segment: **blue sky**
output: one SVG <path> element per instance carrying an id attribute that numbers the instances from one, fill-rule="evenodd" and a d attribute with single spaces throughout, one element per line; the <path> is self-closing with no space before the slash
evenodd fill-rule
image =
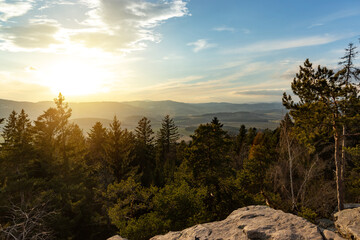
<path id="1" fill-rule="evenodd" d="M 49 0 L 0 1 L 0 98 L 31 101 L 52 100 L 60 90 L 69 101 L 120 101 L 143 100 L 169 100 L 189 102 L 268 102 L 281 101 L 282 91 L 290 91 L 290 84 L 298 68 L 307 57 L 315 63 L 335 68 L 349 42 L 359 45 L 360 29 L 360 1 L 296 1 L 184 0 L 77 0 Z"/>

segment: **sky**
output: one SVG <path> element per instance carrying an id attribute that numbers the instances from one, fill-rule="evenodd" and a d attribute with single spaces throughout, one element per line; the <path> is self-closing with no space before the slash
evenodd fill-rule
<path id="1" fill-rule="evenodd" d="M 349 42 L 359 45 L 360 29 L 360 0 L 304 0 L 300 1 L 278 0 L 78 0 L 0 0 L 0 98 L 21 101 L 52 101 L 61 91 L 67 101 L 102 101 L 169 100 L 193 103 L 212 102 L 250 103 L 255 102 L 280 102 L 283 91 L 291 93 L 290 85 L 301 64 L 308 58 L 316 65 L 320 64 L 335 69 Z"/>

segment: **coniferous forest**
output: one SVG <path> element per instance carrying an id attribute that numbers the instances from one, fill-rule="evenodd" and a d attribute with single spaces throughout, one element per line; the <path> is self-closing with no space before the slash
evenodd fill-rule
<path id="1" fill-rule="evenodd" d="M 224 130 L 220 119 L 215 118 L 209 123 L 199 125 L 191 137 L 191 142 L 180 141 L 176 123 L 170 115 L 163 116 L 161 129 L 157 132 L 152 131 L 151 122 L 146 116 L 139 120 L 136 129 L 132 131 L 124 128 L 115 115 L 110 126 L 103 126 L 99 121 L 86 134 L 76 125 L 69 122 L 72 112 L 61 93 L 54 101 L 54 105 L 32 122 L 25 111 L 13 112 L 1 122 L 3 140 L 0 151 L 0 239 L 105 239 L 117 233 L 126 238 L 142 240 L 158 234 L 181 229 L 200 223 L 223 219 L 234 210 L 247 205 L 262 204 L 301 216 L 313 222 L 320 218 L 330 218 L 335 209 L 344 209 L 344 203 L 360 202 L 360 114 L 359 82 L 360 72 L 353 62 L 356 56 L 356 47 L 350 43 L 337 69 L 315 66 L 308 60 L 301 66 L 291 85 L 293 93 L 284 95 L 282 100 L 287 112 L 276 130 L 250 128 L 239 126 L 238 135 L 230 135 Z"/>

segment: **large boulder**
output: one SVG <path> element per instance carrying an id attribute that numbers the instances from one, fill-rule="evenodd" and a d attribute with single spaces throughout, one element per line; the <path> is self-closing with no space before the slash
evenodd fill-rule
<path id="1" fill-rule="evenodd" d="M 229 215 L 225 220 L 221 221 L 202 224 L 197 225 L 178 232 L 170 232 L 164 235 L 159 235 L 150 239 L 153 240 L 219 240 L 217 239 L 246 240 L 255 239 L 259 240 L 266 239 L 281 240 L 279 239 L 294 240 L 303 240 L 307 239 L 316 240 L 323 240 L 324 238 L 317 226 L 300 217 L 277 210 L 272 209 L 266 206 L 250 206 L 236 210 Z"/>
<path id="2" fill-rule="evenodd" d="M 338 212 L 334 215 L 335 219 L 335 226 L 340 234 L 345 237 L 349 239 L 360 240 L 360 207 L 358 208 L 348 209 Z"/>

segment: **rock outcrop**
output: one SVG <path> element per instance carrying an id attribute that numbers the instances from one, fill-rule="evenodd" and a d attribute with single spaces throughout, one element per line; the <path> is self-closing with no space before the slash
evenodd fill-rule
<path id="1" fill-rule="evenodd" d="M 265 206 L 250 206 L 236 210 L 229 215 L 225 220 L 216 222 L 201 224 L 188 228 L 182 231 L 174 232 L 170 232 L 164 235 L 155 236 L 150 240 L 208 240 L 229 239 L 233 240 L 252 239 L 271 239 L 275 240 L 277 239 L 298 240 L 303 239 L 322 240 L 324 239 L 323 235 L 317 226 L 300 217 L 290 214 L 285 213 L 280 210 L 275 210 Z"/>
<path id="2" fill-rule="evenodd" d="M 334 215 L 335 219 L 335 226 L 340 234 L 346 238 L 349 239 L 360 240 L 360 206 L 359 208 L 347 209 L 338 212 Z"/>
<path id="3" fill-rule="evenodd" d="M 343 240 L 345 239 L 330 229 L 333 229 L 333 222 L 322 218 L 321 222 L 323 226 L 313 224 L 302 218 L 279 210 L 275 210 L 266 206 L 249 206 L 233 211 L 225 220 L 209 223 L 199 224 L 181 231 L 174 232 L 170 232 L 164 235 L 158 235 L 149 240 L 266 240 Z M 339 232 L 346 238 L 360 240 L 360 208 L 344 210 L 335 215 L 336 219 L 335 225 Z M 107 240 L 127 240 L 117 235 Z"/>

